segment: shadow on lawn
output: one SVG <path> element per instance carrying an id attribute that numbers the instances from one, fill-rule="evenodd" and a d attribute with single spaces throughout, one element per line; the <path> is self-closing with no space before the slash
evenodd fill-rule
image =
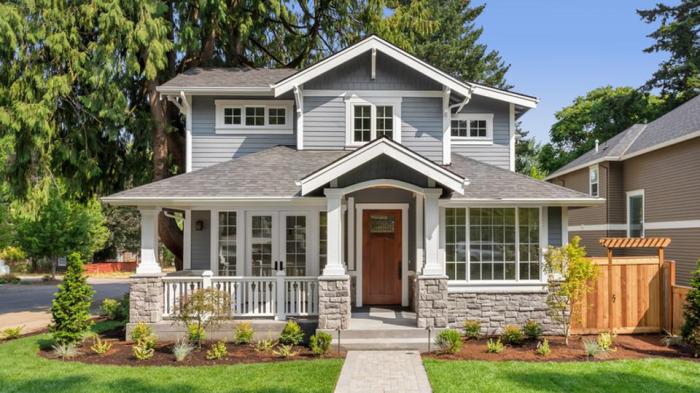
<path id="1" fill-rule="evenodd" d="M 549 391 L 614 392 L 700 392 L 700 386 L 694 385 L 692 381 L 685 382 L 681 381 L 669 381 L 633 373 L 600 369 L 595 372 L 579 372 L 565 373 L 550 371 L 509 372 L 506 377 L 515 385 L 519 386 L 523 389 L 527 389 L 543 391 Z"/>

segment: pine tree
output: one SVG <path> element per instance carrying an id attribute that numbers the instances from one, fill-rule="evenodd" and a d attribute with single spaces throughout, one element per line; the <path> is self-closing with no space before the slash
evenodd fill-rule
<path id="1" fill-rule="evenodd" d="M 700 351 L 700 261 L 699 259 L 697 267 L 690 282 L 691 288 L 686 297 L 686 302 L 684 308 L 684 317 L 685 321 L 681 331 L 681 334 L 684 340 L 695 347 L 696 353 Z"/>
<path id="2" fill-rule="evenodd" d="M 73 253 L 68 256 L 67 271 L 52 304 L 51 310 L 52 314 L 52 323 L 49 328 L 56 343 L 61 344 L 73 343 L 79 341 L 93 324 L 90 315 L 90 308 L 94 293 L 85 276 L 82 261 L 78 253 Z"/>

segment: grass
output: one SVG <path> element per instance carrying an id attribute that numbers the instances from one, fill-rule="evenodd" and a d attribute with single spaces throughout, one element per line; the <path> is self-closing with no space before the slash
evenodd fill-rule
<path id="1" fill-rule="evenodd" d="M 700 392 L 700 362 L 681 360 L 659 359 L 631 360 L 600 362 L 522 362 L 451 361 L 428 359 L 423 361 L 434 392 L 439 393 L 472 391 L 495 392 L 631 392 Z"/>
<path id="2" fill-rule="evenodd" d="M 214 392 L 279 392 L 283 393 L 302 392 L 332 392 L 343 364 L 340 359 L 283 362 L 277 363 L 195 367 L 142 367 L 91 365 L 80 363 L 45 359 L 37 355 L 40 342 L 48 340 L 49 335 L 40 335 L 15 340 L 0 344 L 0 393 L 19 392 L 88 392 L 92 393 L 113 392 L 141 392 L 160 393 L 181 392 L 185 393 Z M 96 330 L 110 328 L 108 324 L 97 324 Z"/>

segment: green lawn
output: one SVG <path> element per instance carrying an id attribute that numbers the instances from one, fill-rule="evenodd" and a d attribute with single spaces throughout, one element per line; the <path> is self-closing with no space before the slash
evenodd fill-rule
<path id="1" fill-rule="evenodd" d="M 189 367 L 131 367 L 103 366 L 48 360 L 37 356 L 38 341 L 48 336 L 34 336 L 0 344 L 0 392 L 50 392 L 54 393 L 71 392 L 138 392 L 161 393 L 181 392 L 185 393 L 212 392 L 332 392 L 342 366 L 342 359 L 330 360 L 298 361 L 277 363 L 225 366 Z"/>
<path id="2" fill-rule="evenodd" d="M 455 392 L 588 392 L 700 392 L 700 362 L 678 360 L 654 359 L 628 361 L 545 363 L 464 361 L 447 361 L 427 359 L 424 362 L 430 381 L 435 393 Z"/>

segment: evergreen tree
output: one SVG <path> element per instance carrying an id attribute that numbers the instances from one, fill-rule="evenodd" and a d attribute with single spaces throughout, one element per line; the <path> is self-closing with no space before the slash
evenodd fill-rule
<path id="1" fill-rule="evenodd" d="M 696 354 L 700 354 L 700 261 L 698 261 L 697 269 L 693 272 L 693 276 L 690 283 L 691 288 L 686 297 L 686 302 L 684 308 L 684 317 L 685 321 L 682 327 L 681 334 L 684 340 L 690 344 L 695 348 Z"/>
<path id="2" fill-rule="evenodd" d="M 81 340 L 92 324 L 90 312 L 94 291 L 87 282 L 79 253 L 72 253 L 68 257 L 67 271 L 52 303 L 51 311 L 52 315 L 52 322 L 49 328 L 57 344 L 75 343 Z"/>

